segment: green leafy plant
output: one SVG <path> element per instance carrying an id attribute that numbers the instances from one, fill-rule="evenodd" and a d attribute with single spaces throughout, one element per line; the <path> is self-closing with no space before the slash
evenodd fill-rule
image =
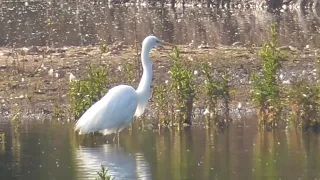
<path id="1" fill-rule="evenodd" d="M 98 177 L 94 178 L 97 180 L 112 180 L 115 178 L 113 178 L 109 175 L 108 174 L 108 169 L 106 169 L 104 165 L 101 165 L 101 170 L 102 171 L 98 172 L 97 171 Z"/>
<path id="2" fill-rule="evenodd" d="M 101 53 L 101 54 L 105 54 L 110 52 L 110 50 L 106 43 L 102 40 L 100 40 L 99 43 L 99 49 Z"/>
<path id="3" fill-rule="evenodd" d="M 320 126 L 320 117 L 319 119 L 320 111 L 320 87 L 319 80 L 320 60 L 317 56 L 315 60 L 317 75 L 317 83 L 309 82 L 301 78 L 295 80 L 288 89 L 287 98 L 287 104 L 290 110 L 289 117 L 290 122 L 293 122 L 295 126 L 306 129 L 312 128 L 316 128 Z"/>
<path id="4" fill-rule="evenodd" d="M 230 95 L 232 90 L 230 84 L 230 74 L 228 70 L 225 70 L 222 75 L 221 85 L 220 90 L 221 98 L 223 101 L 224 108 L 225 110 L 225 114 L 228 121 L 229 119 L 229 106 L 231 99 L 231 95 Z"/>
<path id="5" fill-rule="evenodd" d="M 107 76 L 108 74 L 106 69 L 102 67 L 98 66 L 96 67 L 90 64 L 88 67 L 85 78 L 83 80 L 75 81 L 71 81 L 71 86 L 69 92 L 70 102 L 72 115 L 77 119 L 78 118 L 94 103 L 100 99 L 101 99 L 104 94 L 105 94 L 107 90 L 108 80 Z"/>
<path id="6" fill-rule="evenodd" d="M 168 98 L 167 93 L 168 95 L 167 86 L 160 84 L 161 85 L 157 85 L 154 89 L 153 96 L 155 100 L 155 105 L 157 109 L 159 122 L 159 125 L 166 124 L 168 124 L 168 121 L 166 121 L 165 122 L 168 111 Z"/>
<path id="7" fill-rule="evenodd" d="M 15 132 L 19 132 L 21 124 L 21 110 L 19 105 L 17 104 L 15 104 L 14 109 L 12 120 L 13 121 L 11 121 Z"/>
<path id="8" fill-rule="evenodd" d="M 223 104 L 225 109 L 225 114 L 228 119 L 229 117 L 229 106 L 231 98 L 230 93 L 231 93 L 230 78 L 229 72 L 226 69 L 223 73 L 220 78 L 219 78 L 213 74 L 213 72 L 208 63 L 203 62 L 201 65 L 202 74 L 204 75 L 204 82 L 203 87 L 205 94 L 207 107 L 209 111 L 213 116 L 216 121 L 216 123 L 220 124 L 226 122 L 218 118 L 217 114 L 218 110 L 218 101 L 222 101 Z M 207 119 L 207 123 L 209 126 L 210 122 L 209 119 Z"/>
<path id="9" fill-rule="evenodd" d="M 320 125 L 320 87 L 315 84 L 313 84 L 303 80 L 297 80 L 293 83 L 292 87 L 289 92 L 288 97 L 289 105 L 291 109 L 291 118 L 289 119 L 294 120 L 294 122 L 300 127 L 302 127 L 307 129 L 311 127 L 315 127 Z"/>
<path id="10" fill-rule="evenodd" d="M 277 126 L 277 120 L 279 117 L 281 110 L 280 90 L 278 82 L 277 71 L 281 66 L 280 61 L 282 58 L 282 54 L 276 47 L 277 34 L 276 29 L 276 25 L 272 24 L 270 29 L 271 31 L 271 37 L 269 41 L 264 44 L 262 49 L 260 55 L 262 62 L 262 76 L 260 76 L 256 73 L 253 73 L 251 77 L 252 81 L 252 97 L 253 103 L 258 107 L 257 111 L 259 119 L 260 125 L 265 126 L 273 127 Z"/>
<path id="11" fill-rule="evenodd" d="M 190 69 L 188 69 L 188 64 L 184 61 L 180 55 L 180 50 L 176 47 L 175 47 L 170 55 L 171 58 L 173 62 L 173 64 L 169 72 L 171 79 L 170 90 L 174 91 L 176 109 L 180 111 L 179 115 L 180 123 L 186 123 L 190 125 L 191 125 L 191 119 L 193 106 L 193 102 L 195 97 L 195 87 L 193 81 L 193 71 Z"/>
<path id="12" fill-rule="evenodd" d="M 5 142 L 5 134 L 6 133 L 2 132 L 0 134 L 0 142 L 3 143 Z"/>

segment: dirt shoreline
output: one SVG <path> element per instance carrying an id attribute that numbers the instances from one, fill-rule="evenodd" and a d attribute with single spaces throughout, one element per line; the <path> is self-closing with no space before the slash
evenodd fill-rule
<path id="1" fill-rule="evenodd" d="M 15 49 L 0 47 L 0 75 L 1 81 L 0 88 L 1 116 L 10 116 L 18 111 L 25 115 L 40 114 L 46 115 L 52 117 L 57 109 L 61 110 L 62 118 L 68 117 L 68 95 L 70 72 L 76 77 L 81 79 L 89 63 L 102 65 L 108 67 L 110 77 L 117 76 L 122 77 L 123 70 L 119 66 L 127 62 L 132 62 L 136 64 L 138 59 L 137 52 L 140 52 L 135 47 L 118 44 L 109 47 L 110 51 L 109 53 L 102 54 L 98 46 L 94 47 L 72 47 L 56 48 L 34 47 Z M 196 71 L 200 71 L 196 65 L 201 61 L 207 61 L 211 62 L 216 70 L 229 68 L 234 77 L 231 84 L 235 86 L 236 93 L 232 103 L 245 102 L 248 106 L 252 106 L 249 99 L 249 77 L 251 72 L 259 70 L 260 64 L 260 59 L 258 55 L 260 47 L 245 47 L 239 46 L 227 47 L 223 46 L 215 47 L 200 47 L 180 46 L 183 57 L 187 58 L 191 65 L 190 67 Z M 282 61 L 284 69 L 294 72 L 304 70 L 311 71 L 315 65 L 315 49 L 298 49 L 291 47 L 280 47 L 288 56 Z M 168 71 L 171 63 L 169 55 L 170 49 L 165 49 L 159 48 L 152 50 L 150 57 L 153 63 L 154 75 L 153 86 L 159 83 L 163 83 L 169 79 Z M 132 85 L 136 87 L 140 78 L 135 70 Z M 110 87 L 123 83 L 123 79 L 118 79 L 110 84 Z M 195 75 L 196 81 L 201 83 L 201 79 L 200 75 Z M 152 99 L 149 108 L 153 107 Z M 19 106 L 19 110 L 15 109 Z"/>

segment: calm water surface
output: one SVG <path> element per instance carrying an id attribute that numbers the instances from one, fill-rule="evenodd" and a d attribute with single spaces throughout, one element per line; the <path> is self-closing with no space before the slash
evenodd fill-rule
<path id="1" fill-rule="evenodd" d="M 16 133 L 10 124 L 0 124 L 0 132 L 4 132 L 6 136 L 5 143 L 0 143 L 0 179 L 6 180 L 21 179 L 28 180 L 57 179 L 61 180 L 82 179 L 94 179 L 102 163 L 110 169 L 110 174 L 118 179 L 156 179 L 160 180 L 167 179 L 220 179 L 224 180 L 231 179 L 249 180 L 280 179 L 286 179 L 290 180 L 297 179 L 320 179 L 320 135 L 313 133 L 304 133 L 293 131 L 259 132 L 256 128 L 255 120 L 246 120 L 246 127 L 241 126 L 237 123 L 232 124 L 228 129 L 222 130 L 207 129 L 200 127 L 194 127 L 180 132 L 165 130 L 161 132 L 146 129 L 144 130 L 135 128 L 131 131 L 127 130 L 122 132 L 119 146 L 108 143 L 113 137 L 91 136 L 76 136 L 71 125 L 52 122 L 37 123 L 31 122 L 22 124 L 20 133 Z"/>

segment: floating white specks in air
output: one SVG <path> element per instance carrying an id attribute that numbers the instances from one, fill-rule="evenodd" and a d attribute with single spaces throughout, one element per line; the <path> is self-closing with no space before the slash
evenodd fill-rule
<path id="1" fill-rule="evenodd" d="M 210 113 L 208 109 L 206 108 L 203 114 L 204 115 L 206 115 Z"/>
<path id="2" fill-rule="evenodd" d="M 70 71 L 69 76 L 69 82 L 71 82 L 77 79 L 76 78 Z"/>
<path id="3" fill-rule="evenodd" d="M 53 76 L 53 69 L 51 68 L 48 72 L 49 77 L 50 76 Z"/>
<path id="4" fill-rule="evenodd" d="M 196 69 L 194 72 L 194 75 L 197 75 L 198 73 L 198 71 Z"/>

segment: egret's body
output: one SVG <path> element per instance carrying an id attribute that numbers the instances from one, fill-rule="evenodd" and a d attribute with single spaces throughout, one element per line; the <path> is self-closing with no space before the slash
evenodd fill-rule
<path id="1" fill-rule="evenodd" d="M 100 131 L 105 135 L 114 133 L 118 133 L 125 128 L 129 126 L 134 116 L 139 117 L 144 113 L 146 106 L 150 97 L 151 84 L 152 78 L 152 64 L 149 58 L 149 53 L 152 47 L 161 44 L 166 44 L 171 45 L 171 44 L 162 42 L 154 36 L 149 36 L 144 39 L 142 47 L 141 58 L 143 69 L 143 74 L 139 86 L 136 90 L 130 86 L 124 85 L 120 85 L 112 88 L 108 92 L 104 97 L 89 108 L 76 123 L 75 130 L 79 130 L 79 134 L 83 134 Z"/>

